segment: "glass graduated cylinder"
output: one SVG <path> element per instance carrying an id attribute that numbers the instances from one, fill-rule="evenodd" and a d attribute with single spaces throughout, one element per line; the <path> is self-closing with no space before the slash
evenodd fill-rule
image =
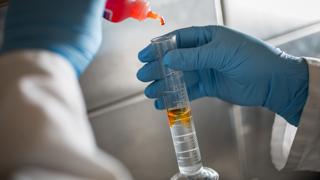
<path id="1" fill-rule="evenodd" d="M 168 120 L 170 128 L 180 172 L 174 175 L 170 180 L 218 180 L 219 176 L 217 172 L 207 167 L 202 167 L 201 157 L 196 134 L 189 100 L 186 85 L 183 76 L 183 72 L 173 70 L 164 66 L 163 63 L 163 57 L 168 51 L 176 49 L 176 35 L 167 35 L 151 40 L 152 44 L 157 51 L 162 74 L 165 82 L 165 87 L 163 93 L 163 100 L 165 107 L 167 110 Z"/>
<path id="2" fill-rule="evenodd" d="M 202 169 L 202 165 L 200 152 L 199 148 L 192 116 L 190 104 L 187 92 L 186 85 L 184 81 L 182 72 L 173 70 L 164 66 L 160 66 L 162 67 L 161 71 L 163 72 L 165 83 L 165 89 L 163 92 L 163 100 L 167 109 L 168 121 L 170 128 L 179 168 L 181 174 L 188 175 L 193 175 Z M 152 40 L 152 44 L 154 45 L 158 52 L 160 63 L 162 63 L 162 58 L 167 52 L 176 48 L 175 40 L 175 36 L 164 36 Z"/>

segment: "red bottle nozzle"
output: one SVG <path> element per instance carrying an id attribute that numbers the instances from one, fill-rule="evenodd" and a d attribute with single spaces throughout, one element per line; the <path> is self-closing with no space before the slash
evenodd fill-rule
<path id="1" fill-rule="evenodd" d="M 165 24 L 164 18 L 158 14 L 153 11 L 150 10 L 150 6 L 148 1 L 144 0 L 107 0 L 106 4 L 105 9 L 104 17 L 108 20 L 112 22 L 119 22 L 124 20 L 130 17 L 136 19 L 140 21 L 144 20 L 148 18 L 154 19 L 158 19 L 159 20 L 161 25 Z"/>

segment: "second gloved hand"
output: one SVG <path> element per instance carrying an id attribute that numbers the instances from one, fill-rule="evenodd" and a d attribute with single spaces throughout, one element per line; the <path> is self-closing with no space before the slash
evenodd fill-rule
<path id="1" fill-rule="evenodd" d="M 224 27 L 216 26 L 208 26 L 206 27 L 195 27 L 183 29 L 172 32 L 177 38 L 177 43 L 178 49 L 170 51 L 164 56 L 164 64 L 170 68 L 184 72 L 184 78 L 186 82 L 190 99 L 192 100 L 207 96 L 216 97 L 235 104 L 247 106 L 263 106 L 282 116 L 290 123 L 297 126 L 308 94 L 308 67 L 306 62 L 301 58 L 291 56 L 257 39 L 247 35 Z M 164 104 L 161 99 L 164 83 L 157 59 L 157 51 L 150 45 L 139 53 L 139 59 L 143 62 L 147 63 L 144 67 L 140 69 L 137 75 L 140 80 L 146 82 L 154 81 L 144 90 L 147 97 L 156 99 L 155 105 L 159 109 L 164 109 Z"/>
<path id="2" fill-rule="evenodd" d="M 106 0 L 10 0 L 5 26 L 5 30 L 4 43 L 2 49 L 3 53 L 15 50 L 34 49 L 48 50 L 61 55 L 73 66 L 78 76 L 85 70 L 94 57 L 101 43 L 101 22 L 105 1 Z"/>

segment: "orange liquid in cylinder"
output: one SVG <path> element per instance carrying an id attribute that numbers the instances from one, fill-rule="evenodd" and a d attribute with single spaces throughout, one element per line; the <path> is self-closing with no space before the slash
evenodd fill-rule
<path id="1" fill-rule="evenodd" d="M 179 123 L 186 127 L 190 127 L 191 120 L 192 116 L 191 113 L 191 109 L 189 108 L 178 108 L 180 109 L 167 110 L 168 119 L 170 127 L 174 126 L 174 125 Z"/>

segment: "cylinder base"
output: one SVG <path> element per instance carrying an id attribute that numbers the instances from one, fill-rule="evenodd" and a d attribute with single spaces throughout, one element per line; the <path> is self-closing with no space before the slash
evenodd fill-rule
<path id="1" fill-rule="evenodd" d="M 180 173 L 175 174 L 171 179 L 172 180 L 218 180 L 219 178 L 219 176 L 217 172 L 210 168 L 204 167 L 196 174 L 192 175 L 184 175 Z"/>

